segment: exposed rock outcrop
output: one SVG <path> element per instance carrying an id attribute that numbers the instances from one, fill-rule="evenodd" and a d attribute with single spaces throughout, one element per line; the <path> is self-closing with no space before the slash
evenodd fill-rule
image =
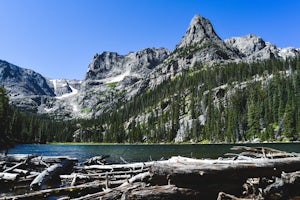
<path id="1" fill-rule="evenodd" d="M 248 34 L 248 35 L 240 37 L 233 37 L 225 40 L 226 45 L 231 48 L 236 52 L 237 52 L 243 61 L 250 62 L 264 60 L 272 58 L 281 58 L 285 59 L 288 57 L 295 57 L 298 53 L 299 55 L 299 50 L 294 48 L 288 47 L 290 48 L 279 48 L 269 42 L 265 42 L 262 38 L 253 34 Z"/>
<path id="2" fill-rule="evenodd" d="M 0 85 L 4 85 L 7 91 L 8 95 L 10 95 L 10 97 L 25 96 L 32 95 L 38 95 L 55 96 L 54 92 L 53 91 L 49 86 L 46 79 L 41 75 L 31 70 L 18 67 L 17 66 L 12 64 L 5 61 L 0 60 Z"/>

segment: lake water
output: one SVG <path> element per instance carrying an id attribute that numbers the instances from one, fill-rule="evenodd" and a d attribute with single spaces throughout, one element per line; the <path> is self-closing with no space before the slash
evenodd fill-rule
<path id="1" fill-rule="evenodd" d="M 140 144 L 128 144 L 104 145 L 98 144 L 94 145 L 88 144 L 23 144 L 17 145 L 13 148 L 9 149 L 8 153 L 17 154 L 36 154 L 44 156 L 67 156 L 74 157 L 82 161 L 93 156 L 104 155 L 109 155 L 110 157 L 106 160 L 109 162 L 117 163 L 121 162 L 120 157 L 129 162 L 145 161 L 154 160 L 166 159 L 172 156 L 184 156 L 198 158 L 217 158 L 229 152 L 234 153 L 230 148 L 237 145 L 252 146 L 261 146 L 273 148 L 290 152 L 300 153 L 300 143 L 273 143 L 267 144 L 262 144 L 146 144 L 148 145 Z"/>

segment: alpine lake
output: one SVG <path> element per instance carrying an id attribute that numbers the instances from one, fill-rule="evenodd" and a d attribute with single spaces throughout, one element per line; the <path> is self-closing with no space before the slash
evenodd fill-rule
<path id="1" fill-rule="evenodd" d="M 78 143 L 74 144 L 19 144 L 8 150 L 8 154 L 34 154 L 44 156 L 68 156 L 76 158 L 80 161 L 83 161 L 94 156 L 105 155 L 110 156 L 105 160 L 109 163 L 122 163 L 124 160 L 128 162 L 143 162 L 151 160 L 157 160 L 166 159 L 175 156 L 181 156 L 197 158 L 208 158 L 215 159 L 219 157 L 224 157 L 224 154 L 229 153 L 239 153 L 230 149 L 234 146 L 265 147 L 272 148 L 289 152 L 300 153 L 300 143 L 296 143 L 263 143 L 231 144 L 82 144 Z"/>

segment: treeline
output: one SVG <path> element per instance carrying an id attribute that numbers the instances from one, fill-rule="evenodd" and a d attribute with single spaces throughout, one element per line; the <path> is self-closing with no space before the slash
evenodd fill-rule
<path id="1" fill-rule="evenodd" d="M 35 143 L 58 142 L 66 141 L 73 142 L 73 133 L 76 129 L 76 121 L 60 121 L 52 119 L 48 116 L 35 114 L 26 112 L 22 112 L 15 108 L 9 105 L 9 99 L 7 95 L 4 87 L 0 87 L 0 145 L 0 149 L 5 148 L 17 143 Z"/>
<path id="2" fill-rule="evenodd" d="M 300 57 L 284 61 L 277 59 L 273 59 L 255 63 L 232 63 L 209 67 L 205 65 L 199 65 L 187 70 L 171 79 L 167 80 L 152 90 L 149 89 L 136 96 L 128 102 L 117 105 L 106 112 L 98 118 L 83 123 L 82 130 L 89 129 L 87 138 L 82 137 L 83 141 L 92 138 L 98 142 L 173 142 L 177 135 L 181 135 L 183 141 L 192 141 L 231 142 L 260 140 L 261 141 L 271 141 L 278 140 L 293 141 L 299 139 L 300 127 Z"/>

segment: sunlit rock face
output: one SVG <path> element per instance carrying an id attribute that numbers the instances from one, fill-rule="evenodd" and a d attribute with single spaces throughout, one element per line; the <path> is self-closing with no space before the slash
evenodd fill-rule
<path id="1" fill-rule="evenodd" d="M 265 42 L 262 38 L 253 34 L 247 34 L 249 35 L 238 37 L 233 37 L 225 40 L 226 45 L 231 48 L 238 53 L 242 60 L 246 62 L 260 61 L 263 60 L 274 58 L 280 58 L 285 59 L 288 57 L 295 57 L 298 53 L 299 55 L 299 50 L 295 48 L 290 47 L 284 48 L 279 48 L 269 42 Z"/>

